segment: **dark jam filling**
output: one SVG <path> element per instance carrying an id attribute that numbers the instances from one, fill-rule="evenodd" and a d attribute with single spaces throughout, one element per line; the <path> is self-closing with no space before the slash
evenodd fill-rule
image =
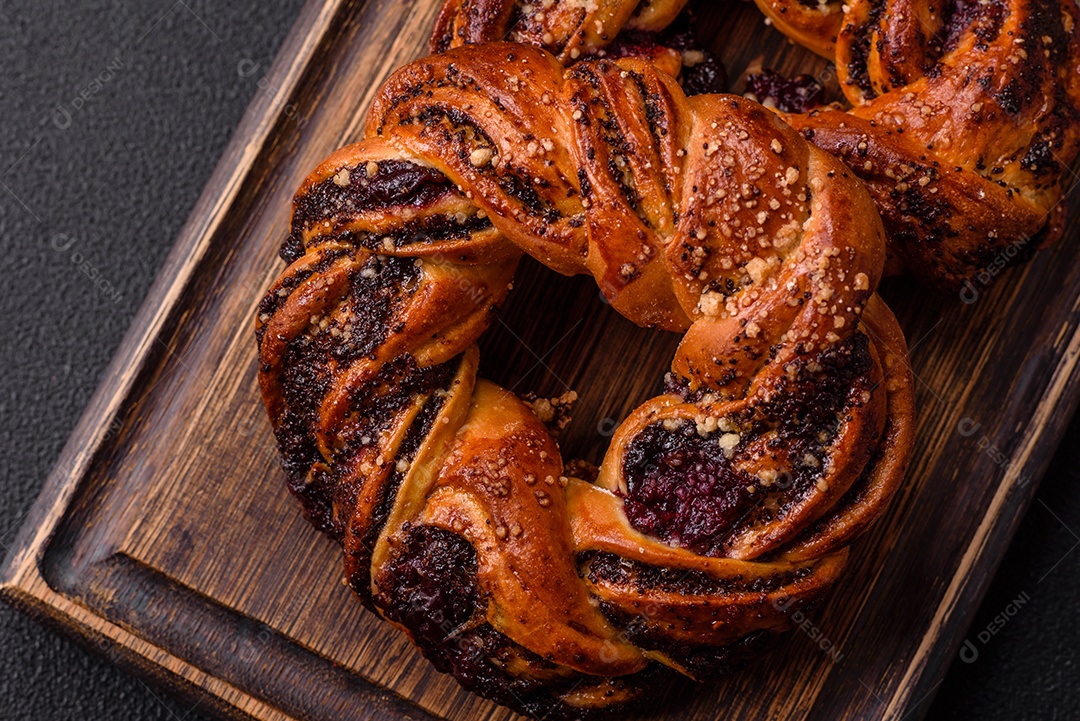
<path id="1" fill-rule="evenodd" d="M 684 66 L 680 82 L 685 92 L 689 95 L 728 93 L 728 79 L 726 70 L 718 56 L 705 49 L 697 39 L 693 31 L 693 27 L 695 23 L 692 11 L 687 9 L 678 16 L 675 21 L 660 33 L 660 42 L 664 45 L 684 53 L 701 52 L 701 60 L 691 66 Z"/>
<path id="2" fill-rule="evenodd" d="M 724 93 L 728 92 L 728 79 L 726 70 L 718 57 L 707 51 L 703 51 L 703 59 L 692 66 L 683 67 L 680 83 L 685 93 L 689 96 Z"/>
<path id="3" fill-rule="evenodd" d="M 738 593 L 770 593 L 804 578 L 813 570 L 808 567 L 776 573 L 770 576 L 734 577 L 719 579 L 700 571 L 691 571 L 648 565 L 624 558 L 612 553 L 598 552 L 578 560 L 587 568 L 588 578 L 595 583 L 602 581 L 618 585 L 631 587 L 641 594 L 656 591 L 696 596 L 703 595 Z"/>
<path id="4" fill-rule="evenodd" d="M 408 532 L 401 549 L 379 573 L 380 603 L 388 619 L 407 628 L 413 641 L 439 671 L 452 673 L 463 686 L 499 703 L 534 717 L 554 721 L 589 717 L 589 712 L 564 706 L 556 700 L 559 694 L 571 691 L 580 684 L 580 675 L 558 676 L 553 664 L 509 640 L 486 622 L 484 616 L 488 603 L 477 582 L 478 560 L 475 550 L 464 538 L 444 529 L 418 525 Z M 508 671 L 511 664 L 523 661 L 543 677 L 545 671 L 550 679 L 546 682 L 512 675 Z"/>
<path id="5" fill-rule="evenodd" d="M 418 283 L 420 272 L 411 258 L 395 256 L 369 257 L 363 266 L 355 267 L 350 274 L 350 285 L 348 301 L 353 311 L 343 333 L 336 335 L 329 331 L 319 334 L 317 342 L 332 357 L 339 362 L 346 363 L 362 356 L 370 356 L 384 342 L 390 329 L 389 325 L 399 307 Z"/>
<path id="6" fill-rule="evenodd" d="M 372 609 L 370 569 L 372 553 L 392 510 L 402 484 L 423 442 L 428 438 L 437 417 L 445 402 L 445 396 L 432 395 L 427 401 L 407 432 L 406 437 L 399 449 L 396 458 L 406 462 L 407 466 L 403 471 L 396 467 L 378 491 L 378 499 L 373 509 L 366 529 L 353 529 L 352 533 L 361 534 L 359 547 L 350 552 L 360 561 L 355 565 L 363 571 L 359 578 L 349 578 L 350 585 L 365 604 Z M 445 364 L 422 369 L 407 376 L 403 384 L 406 388 L 398 392 L 406 398 L 414 397 L 435 388 L 445 388 L 449 386 L 460 365 L 460 357 Z"/>
<path id="7" fill-rule="evenodd" d="M 303 255 L 302 235 L 306 228 L 323 221 L 351 217 L 356 210 L 373 210 L 390 206 L 425 207 L 453 189 L 439 171 L 404 161 L 384 160 L 377 163 L 377 171 L 369 178 L 367 166 L 348 168 L 348 181 L 340 185 L 340 175 L 328 178 L 294 200 L 291 232 L 281 248 L 280 255 L 287 262 L 293 262 Z"/>
<path id="8" fill-rule="evenodd" d="M 863 393 L 871 391 L 873 362 L 868 338 L 860 332 L 816 355 L 795 361 L 770 394 L 771 399 L 754 409 L 751 416 L 735 419 L 745 430 L 739 434 L 743 443 L 768 431 L 776 433 L 767 446 L 790 461 L 789 477 L 779 504 L 774 510 L 760 503 L 763 493 L 750 494 L 748 487 L 757 486 L 759 479 L 732 467 L 718 442 L 717 433 L 702 439 L 694 423 L 687 422 L 669 431 L 660 423 L 646 427 L 628 446 L 622 467 L 628 490 L 623 504 L 632 527 L 663 542 L 710 556 L 724 555 L 724 543 L 734 528 L 767 522 L 786 513 L 815 482 L 822 472 L 823 464 L 799 462 L 806 457 L 825 458 L 841 424 L 862 402 Z M 695 403 L 701 393 L 690 393 L 685 383 L 672 374 L 666 380 L 665 390 Z"/>
<path id="9" fill-rule="evenodd" d="M 464 538 L 446 530 L 428 526 L 418 526 L 410 531 L 400 552 L 396 554 L 385 570 L 385 577 L 393 579 L 386 601 L 388 618 L 409 628 L 414 639 L 441 670 L 446 671 L 450 662 L 444 640 L 479 611 L 481 596 L 476 582 L 477 558 L 474 549 Z"/>
<path id="10" fill-rule="evenodd" d="M 339 439 L 343 446 L 333 459 L 336 463 L 349 462 L 349 458 L 363 443 L 365 437 L 375 437 L 382 428 L 374 419 L 379 419 L 385 423 L 394 415 L 411 404 L 418 397 L 449 386 L 457 369 L 458 359 L 438 365 L 420 367 L 412 356 L 406 354 L 387 363 L 368 383 L 353 390 L 349 402 L 350 410 L 360 421 L 339 432 Z"/>
<path id="11" fill-rule="evenodd" d="M 714 682 L 720 680 L 761 656 L 774 644 L 776 633 L 768 631 L 755 631 L 727 645 L 718 647 L 707 646 L 690 646 L 672 643 L 664 644 L 656 644 L 655 649 L 664 653 L 674 660 L 698 682 Z"/>
<path id="12" fill-rule="evenodd" d="M 836 430 L 847 409 L 862 405 L 856 399 L 865 391 L 871 391 L 869 375 L 874 366 L 867 335 L 859 333 L 830 346 L 823 352 L 799 364 L 792 376 L 786 378 L 764 410 L 766 416 L 777 419 L 776 428 L 781 438 L 790 444 L 801 440 L 816 441 L 823 433 L 830 437 Z"/>
<path id="13" fill-rule="evenodd" d="M 334 239 L 377 252 L 385 251 L 385 241 L 388 237 L 396 248 L 417 244 L 424 244 L 463 240 L 493 227 L 490 220 L 487 216 L 472 215 L 459 222 L 454 216 L 438 214 L 424 217 L 403 223 L 393 229 L 383 233 L 345 232 Z"/>
<path id="14" fill-rule="evenodd" d="M 992 0 L 985 2 L 978 0 L 954 0 L 943 8 L 943 23 L 935 38 L 931 41 L 931 56 L 935 60 L 956 47 L 966 31 L 971 28 L 979 42 L 978 49 L 985 49 L 987 43 L 993 41 L 1000 32 L 1005 13 L 1005 7 L 1000 3 Z"/>
<path id="15" fill-rule="evenodd" d="M 823 104 L 824 87 L 816 78 L 805 74 L 790 78 L 786 78 L 771 70 L 747 76 L 747 91 L 753 93 L 762 104 L 771 101 L 781 112 L 803 113 Z"/>
<path id="16" fill-rule="evenodd" d="M 757 480 L 732 467 L 717 440 L 701 438 L 692 423 L 685 423 L 672 432 L 657 424 L 647 427 L 628 448 L 624 460 L 624 474 L 628 481 L 625 510 L 633 527 L 668 544 L 691 549 L 704 555 L 719 555 L 725 537 L 743 514 L 752 499 L 747 489 Z"/>
<path id="17" fill-rule="evenodd" d="M 589 579 L 595 583 L 604 582 L 632 588 L 642 595 L 651 591 L 671 592 L 683 595 L 742 593 L 766 594 L 806 577 L 811 572 L 811 568 L 803 568 L 763 578 L 749 578 L 715 579 L 701 572 L 648 566 L 609 553 L 599 552 L 579 559 Z M 754 632 L 726 646 L 698 646 L 672 642 L 669 630 L 662 621 L 650 619 L 647 615 L 629 614 L 611 604 L 601 603 L 601 610 L 615 625 L 623 629 L 628 640 L 643 648 L 660 651 L 674 659 L 698 681 L 718 679 L 747 662 L 769 644 L 774 634 L 766 631 Z M 798 610 L 808 612 L 810 607 L 803 605 Z"/>
<path id="18" fill-rule="evenodd" d="M 337 539 L 341 529 L 334 527 L 330 505 L 337 486 L 337 476 L 322 471 L 309 480 L 307 476 L 313 465 L 322 459 L 312 440 L 319 421 L 319 408 L 331 386 L 330 368 L 333 361 L 344 362 L 369 354 L 385 339 L 396 308 L 405 294 L 402 288 L 414 282 L 418 271 L 409 259 L 372 257 L 362 266 L 356 266 L 350 275 L 350 288 L 345 300 L 352 308 L 345 328 L 337 317 L 330 326 L 316 332 L 313 328 L 290 342 L 285 351 L 281 381 L 284 391 L 285 411 L 276 431 L 284 467 L 290 477 L 290 487 L 300 497 L 314 524 Z M 353 405 L 361 418 L 386 417 L 417 394 L 445 384 L 453 369 L 443 366 L 419 368 L 410 356 L 402 356 L 384 367 L 372 385 L 362 389 Z M 370 435 L 370 430 L 354 429 L 341 435 L 349 449 L 355 446 L 353 435 Z"/>
<path id="19" fill-rule="evenodd" d="M 341 320 L 335 318 L 334 325 L 318 332 L 310 331 L 292 340 L 288 345 L 282 365 L 284 370 L 282 381 L 288 407 L 303 415 L 314 425 L 317 409 L 327 391 L 326 384 L 330 359 L 346 362 L 371 353 L 386 337 L 391 319 L 404 294 L 402 287 L 415 282 L 418 272 L 410 259 L 391 257 L 380 259 L 372 257 L 364 264 L 353 269 L 349 277 L 350 287 L 345 300 L 351 307 L 347 333 L 331 332 L 340 329 Z"/>
<path id="20" fill-rule="evenodd" d="M 310 378 L 312 382 L 302 384 L 297 393 L 311 396 L 302 407 L 295 396 L 290 396 L 285 415 L 277 433 L 284 466 L 289 475 L 289 488 L 300 500 L 310 520 L 316 527 L 336 540 L 341 540 L 344 528 L 333 512 L 335 501 L 339 508 L 351 508 L 355 503 L 354 493 L 360 488 L 355 484 L 341 484 L 341 476 L 349 474 L 355 467 L 354 455 L 364 444 L 364 437 L 377 437 L 383 426 L 373 419 L 389 420 L 416 397 L 448 386 L 458 364 L 457 360 L 436 366 L 418 367 L 412 356 L 402 356 L 384 367 L 370 383 L 357 390 L 351 405 L 358 417 L 366 421 L 348 427 L 339 434 L 344 445 L 330 462 L 330 470 L 316 470 L 309 479 L 308 474 L 313 465 L 324 460 L 312 441 L 317 415 L 313 409 L 319 404 L 329 388 L 324 371 L 312 371 L 312 364 L 299 364 L 295 373 L 290 369 L 289 381 Z M 401 453 L 411 455 L 428 431 L 440 402 L 433 400 L 428 402 L 413 428 Z M 371 523 L 380 526 L 384 523 L 390 509 L 376 507 Z M 401 475 L 396 470 L 389 481 L 389 485 L 400 484 Z M 369 551 L 374 539 L 364 538 Z"/>
<path id="21" fill-rule="evenodd" d="M 867 65 L 871 49 L 870 45 L 874 31 L 886 6 L 884 0 L 870 0 L 870 10 L 865 21 L 856 26 L 849 47 L 848 75 L 847 84 L 852 85 L 860 89 L 867 100 L 874 98 L 877 94 L 868 70 Z"/>
<path id="22" fill-rule="evenodd" d="M 629 31 L 621 33 L 604 51 L 604 57 L 610 58 L 635 57 L 652 58 L 667 49 L 679 51 L 685 58 L 688 53 L 701 55 L 693 65 L 684 65 L 679 81 L 685 93 L 690 96 L 705 94 L 725 93 L 728 89 L 728 79 L 726 71 L 719 57 L 703 48 L 692 32 L 692 14 L 686 10 L 669 26 L 661 32 L 651 32 Z"/>

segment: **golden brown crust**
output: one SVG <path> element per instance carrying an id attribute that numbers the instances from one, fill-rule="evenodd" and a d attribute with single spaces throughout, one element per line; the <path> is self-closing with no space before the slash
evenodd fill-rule
<path id="1" fill-rule="evenodd" d="M 986 285 L 1006 266 L 1022 261 L 1060 235 L 1061 200 L 1075 179 L 1070 169 L 1080 149 L 1080 10 L 1074 0 L 869 0 L 806 2 L 801 0 L 755 0 L 779 31 L 820 55 L 835 60 L 841 87 L 852 106 L 784 116 L 813 143 L 844 160 L 866 184 L 884 220 L 893 270 L 902 267 L 932 286 L 955 292 L 966 284 Z M 563 0 L 542 3 L 507 0 L 448 0 L 435 36 L 439 48 L 512 37 L 553 51 L 564 64 L 596 52 L 624 30 L 644 27 L 659 31 L 680 12 L 683 2 L 640 4 L 634 0 L 585 3 Z M 668 73 L 678 75 L 678 61 Z"/>
<path id="2" fill-rule="evenodd" d="M 836 48 L 836 43 L 844 18 L 843 3 L 837 0 L 818 0 L 812 3 L 808 3 L 801 0 L 755 0 L 758 7 L 772 22 L 777 29 L 789 38 L 828 59 L 833 59 Z"/>
<path id="3" fill-rule="evenodd" d="M 533 45 L 549 51 L 565 63 L 594 53 L 611 43 L 622 30 L 660 31 L 670 25 L 686 5 L 688 0 L 446 0 L 436 21 L 430 44 L 433 54 L 464 45 L 506 40 Z"/>
<path id="4" fill-rule="evenodd" d="M 848 4 L 836 48 L 837 69 L 843 91 L 854 106 L 849 112 L 828 109 L 786 118 L 816 144 L 843 159 L 865 181 L 882 214 L 892 249 L 910 272 L 939 287 L 955 289 L 967 282 L 979 282 L 979 274 L 1028 257 L 1053 231 L 1050 221 L 1073 177 L 1069 169 L 1080 146 L 1080 11 L 1074 0 L 995 0 L 979 3 L 914 0 L 855 0 Z"/>
<path id="5" fill-rule="evenodd" d="M 912 383 L 902 336 L 883 302 L 873 295 L 884 265 L 883 230 L 869 197 L 848 169 L 755 102 L 732 96 L 686 97 L 670 76 L 641 59 L 587 61 L 565 71 L 551 54 L 524 45 L 493 44 L 461 48 L 408 65 L 389 79 L 373 107 L 364 141 L 336 152 L 303 183 L 295 201 L 292 233 L 282 252 L 292 263 L 259 308 L 260 382 L 292 485 L 315 523 L 343 543 L 348 583 L 367 604 L 407 631 L 433 663 L 476 691 L 528 714 L 566 718 L 630 701 L 662 670 L 708 679 L 822 597 L 842 572 L 849 542 L 878 515 L 902 478 L 913 440 Z M 477 375 L 476 340 L 505 296 L 521 251 L 562 273 L 591 273 L 617 310 L 638 324 L 685 332 L 666 393 L 640 406 L 618 429 L 594 485 L 567 476 L 557 444 L 530 406 Z"/>

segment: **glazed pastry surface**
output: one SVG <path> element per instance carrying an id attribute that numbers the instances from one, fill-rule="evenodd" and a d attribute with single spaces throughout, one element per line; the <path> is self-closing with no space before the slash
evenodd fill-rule
<path id="1" fill-rule="evenodd" d="M 925 284 L 952 292 L 968 284 L 988 285 L 1004 267 L 1028 260 L 1038 247 L 1057 241 L 1064 228 L 1064 196 L 1078 179 L 1071 169 L 1080 148 L 1080 8 L 1074 0 L 859 0 L 810 3 L 793 0 L 755 0 L 774 26 L 794 41 L 835 62 L 844 102 L 814 109 L 757 93 L 759 100 L 785 109 L 784 118 L 815 144 L 842 159 L 865 183 L 883 219 L 892 267 L 902 267 Z M 540 3 L 509 0 L 448 0 L 433 42 L 447 46 L 474 42 L 493 33 L 550 49 L 565 63 L 623 44 L 619 38 L 646 30 L 655 35 L 676 17 L 686 2 L 544 0 Z M 499 22 L 478 7 L 500 6 Z"/>
<path id="2" fill-rule="evenodd" d="M 525 44 L 463 46 L 408 65 L 388 79 L 371 110 L 364 140 L 335 152 L 305 180 L 295 199 L 291 233 L 281 252 L 289 265 L 259 308 L 260 385 L 293 489 L 313 522 L 344 546 L 347 582 L 367 605 L 407 632 L 433 664 L 480 694 L 535 717 L 573 718 L 624 705 L 673 672 L 704 681 L 726 671 L 818 601 L 841 575 L 851 542 L 882 512 L 903 478 L 915 433 L 912 382 L 903 335 L 885 304 L 875 293 L 885 259 L 884 231 L 870 196 L 851 171 L 755 102 L 729 95 L 686 96 L 673 77 L 643 58 L 591 59 L 565 69 L 554 55 Z M 477 376 L 477 341 L 504 300 L 523 252 L 561 274 L 591 274 L 616 310 L 639 325 L 684 333 L 664 393 L 646 401 L 621 424 L 594 479 L 569 473 L 550 428 L 552 414 Z"/>

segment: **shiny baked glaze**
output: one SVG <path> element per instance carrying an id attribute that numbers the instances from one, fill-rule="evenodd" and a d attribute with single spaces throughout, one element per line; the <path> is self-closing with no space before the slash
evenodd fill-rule
<path id="1" fill-rule="evenodd" d="M 909 272 L 938 287 L 954 290 L 984 270 L 1024 260 L 1041 244 L 1054 241 L 1062 228 L 1060 200 L 1074 179 L 1068 167 L 1075 161 L 1080 142 L 1080 10 L 1073 0 L 1014 0 L 927 2 L 912 0 L 852 0 L 843 18 L 835 54 L 842 89 L 854 107 L 848 113 L 827 108 L 785 118 L 816 144 L 841 158 L 864 180 L 883 217 L 891 248 Z"/>
<path id="2" fill-rule="evenodd" d="M 892 270 L 902 267 L 929 285 L 954 293 L 968 283 L 987 284 L 1005 267 L 1029 259 L 1038 247 L 1057 240 L 1064 227 L 1063 196 L 1075 179 L 1070 168 L 1080 150 L 1080 13 L 1076 0 L 831 0 L 756 0 L 758 6 L 786 36 L 836 63 L 840 86 L 853 108 L 814 108 L 800 96 L 815 91 L 808 77 L 785 82 L 763 76 L 751 78 L 747 89 L 763 102 L 786 113 L 785 118 L 815 144 L 844 160 L 866 184 L 884 220 Z M 643 21 L 634 19 L 646 4 L 628 0 L 587 3 L 565 0 L 543 3 L 506 0 L 446 0 L 435 38 L 444 45 L 478 42 L 494 31 L 495 15 L 478 8 L 499 6 L 507 22 L 498 38 L 513 29 L 517 39 L 553 50 L 564 63 L 616 44 Z M 675 17 L 684 2 L 654 2 L 648 4 L 649 29 L 657 32 Z"/>
<path id="3" fill-rule="evenodd" d="M 770 111 L 746 99 L 716 94 L 688 98 L 672 77 L 641 58 L 582 61 L 566 71 L 553 55 L 526 45 L 494 44 L 459 48 L 409 65 L 391 76 L 377 97 L 362 142 L 334 152 L 301 186 L 285 256 L 293 261 L 259 310 L 260 382 L 291 480 L 314 522 L 344 545 L 346 579 L 362 599 L 409 633 L 432 662 L 478 693 L 532 715 L 569 719 L 628 703 L 667 672 L 709 679 L 790 625 L 791 612 L 815 604 L 839 578 L 850 541 L 880 514 L 902 479 L 914 433 L 912 381 L 902 334 L 875 290 L 885 257 L 882 227 L 868 194 L 842 163 L 808 143 Z M 667 392 L 641 405 L 618 429 L 594 485 L 568 476 L 553 435 L 526 403 L 477 376 L 476 341 L 505 297 L 522 251 L 563 274 L 591 273 L 615 309 L 637 324 L 684 332 Z M 711 445 L 708 457 L 724 478 L 753 479 L 737 495 L 738 514 L 721 519 L 702 542 L 680 533 L 642 534 L 624 510 L 643 471 L 632 459 L 650 439 L 674 433 Z M 440 228 L 431 236 L 402 229 Z M 679 487 L 669 473 L 662 486 Z"/>
<path id="4" fill-rule="evenodd" d="M 541 0 L 446 0 L 436 21 L 431 40 L 431 52 L 440 52 L 463 45 L 507 40 L 540 47 L 552 53 L 565 63 L 593 54 L 611 44 L 622 31 L 660 31 L 672 24 L 689 0 L 567 0 L 560 2 Z"/>

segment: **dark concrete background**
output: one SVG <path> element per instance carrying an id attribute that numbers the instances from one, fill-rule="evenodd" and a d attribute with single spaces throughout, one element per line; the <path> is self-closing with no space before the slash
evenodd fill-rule
<path id="1" fill-rule="evenodd" d="M 110 1 L 0 0 L 0 276 L 6 278 L 0 297 L 0 492 L 0 544 L 8 544 L 100 379 L 109 360 L 257 86 L 258 75 L 237 72 L 243 60 L 267 66 L 301 6 L 300 0 L 218 3 L 184 0 Z M 955 662 L 930 711 L 930 719 L 1080 718 L 1079 627 L 1075 614 L 1080 594 L 1080 539 L 1068 527 L 1080 529 L 1080 423 L 1075 421 L 969 633 L 980 655 L 973 663 Z M 0 606 L 0 719 L 166 719 L 197 721 L 203 714 L 121 672 L 5 606 Z M 977 635 L 1022 594 L 1030 599 L 984 644 Z"/>

